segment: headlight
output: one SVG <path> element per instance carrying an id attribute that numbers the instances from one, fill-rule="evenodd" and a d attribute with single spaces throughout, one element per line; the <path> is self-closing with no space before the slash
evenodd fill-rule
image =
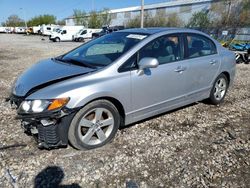
<path id="1" fill-rule="evenodd" d="M 70 98 L 57 98 L 59 99 L 43 100 L 27 100 L 23 102 L 22 103 L 19 108 L 19 111 L 26 113 L 37 113 L 45 111 L 51 111 L 62 108 L 64 106 L 68 103 L 69 99 Z"/>

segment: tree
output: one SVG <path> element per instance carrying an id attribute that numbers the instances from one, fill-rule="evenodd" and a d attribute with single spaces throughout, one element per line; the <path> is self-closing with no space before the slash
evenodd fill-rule
<path id="1" fill-rule="evenodd" d="M 90 11 L 90 14 L 88 22 L 88 27 L 91 28 L 101 28 L 102 26 L 102 25 L 101 21 L 100 16 L 96 11 L 92 11 L 91 13 Z"/>
<path id="2" fill-rule="evenodd" d="M 249 0 L 244 0 L 242 3 L 242 8 L 240 14 L 240 23 L 239 25 L 243 27 L 250 27 L 250 13 L 249 15 L 250 9 L 250 5 Z"/>
<path id="3" fill-rule="evenodd" d="M 173 13 L 167 16 L 167 22 L 166 26 L 169 27 L 183 27 L 184 25 L 183 19 L 182 21 L 178 16 L 177 13 Z"/>
<path id="4" fill-rule="evenodd" d="M 127 28 L 139 28 L 140 26 L 140 16 L 139 15 L 133 18 L 128 20 L 125 25 L 126 25 Z"/>
<path id="5" fill-rule="evenodd" d="M 20 19 L 18 15 L 10 15 L 7 19 L 5 23 L 1 23 L 4 25 L 8 27 L 16 27 L 25 26 L 25 23 L 23 19 L 22 21 L 21 17 Z"/>
<path id="6" fill-rule="evenodd" d="M 106 25 L 110 25 L 111 19 L 109 12 L 109 9 L 108 8 L 104 8 L 101 12 L 100 10 L 101 22 L 102 27 L 104 25 L 108 26 Z"/>
<path id="7" fill-rule="evenodd" d="M 144 11 L 144 14 L 143 23 L 144 21 L 143 26 L 146 27 L 151 27 L 155 26 L 155 22 L 152 15 L 149 11 Z M 140 25 L 139 25 L 136 27 L 141 27 L 141 21 L 141 17 L 139 15 L 138 17 L 139 21 L 138 19 L 138 24 L 140 24 Z"/>
<path id="8" fill-rule="evenodd" d="M 75 9 L 73 15 L 75 22 L 76 25 L 82 25 L 87 26 L 91 28 L 99 28 L 103 26 L 104 25 L 109 25 L 111 21 L 111 18 L 109 13 L 109 9 L 105 8 L 99 12 L 95 11 L 90 12 L 87 16 L 86 12 L 78 9 Z"/>
<path id="9" fill-rule="evenodd" d="M 157 13 L 154 17 L 150 12 L 146 11 L 145 10 L 144 19 L 144 26 L 147 27 L 179 27 L 183 26 L 183 21 L 178 17 L 176 13 L 166 15 L 166 13 L 162 11 L 157 12 Z M 139 15 L 132 19 L 129 19 L 126 24 L 126 27 L 131 28 L 135 28 L 140 27 L 140 17 Z"/>
<path id="10" fill-rule="evenodd" d="M 65 20 L 60 20 L 56 21 L 57 26 L 58 25 L 62 25 L 60 26 L 65 25 Z"/>
<path id="11" fill-rule="evenodd" d="M 77 25 L 85 25 L 83 26 L 87 25 L 87 23 L 86 12 L 78 9 L 74 9 L 73 12 L 73 16 L 75 19 L 76 26 Z"/>
<path id="12" fill-rule="evenodd" d="M 199 12 L 197 12 L 193 14 L 187 25 L 189 27 L 207 28 L 210 26 L 210 20 L 207 12 L 201 11 Z"/>
<path id="13" fill-rule="evenodd" d="M 158 11 L 156 11 L 156 13 L 154 17 L 151 17 L 152 21 L 151 20 L 151 24 L 146 24 L 145 22 L 145 25 L 149 25 L 146 27 L 165 27 L 167 23 L 167 16 L 165 10 L 166 9 L 161 9 Z"/>
<path id="14" fill-rule="evenodd" d="M 54 15 L 50 15 L 46 14 L 45 15 L 41 15 L 31 18 L 27 23 L 28 26 L 36 26 L 44 24 L 55 24 L 56 22 L 56 17 Z"/>
<path id="15" fill-rule="evenodd" d="M 213 21 L 213 26 L 216 27 L 233 27 L 233 28 L 249 26 L 250 15 L 249 13 L 250 9 L 250 5 L 249 0 L 237 0 L 239 1 L 231 0 L 223 0 L 213 3 L 212 3 L 210 16 Z"/>

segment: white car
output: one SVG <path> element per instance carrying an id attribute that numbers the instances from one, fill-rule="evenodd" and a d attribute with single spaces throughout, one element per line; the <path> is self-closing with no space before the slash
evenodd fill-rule
<path id="1" fill-rule="evenodd" d="M 89 29 L 83 29 L 79 31 L 79 32 L 74 35 L 73 39 L 74 41 L 78 41 L 83 42 L 85 38 L 86 39 L 90 39 L 93 38 L 93 33 L 97 33 L 101 31 L 103 29 L 93 29 L 87 28 Z"/>
<path id="2" fill-rule="evenodd" d="M 80 30 L 84 28 L 84 26 L 66 26 L 62 27 L 59 31 L 55 32 L 52 33 L 50 37 L 50 41 L 51 40 L 54 42 L 67 41 L 71 41 L 73 40 L 73 36 Z"/>

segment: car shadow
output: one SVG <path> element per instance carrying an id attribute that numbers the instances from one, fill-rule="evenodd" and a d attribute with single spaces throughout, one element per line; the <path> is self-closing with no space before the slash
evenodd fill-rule
<path id="1" fill-rule="evenodd" d="M 194 106 L 200 103 L 204 103 L 205 105 L 205 102 L 203 101 L 199 101 L 201 102 L 197 102 L 186 105 L 182 107 L 177 108 L 166 112 L 164 112 L 160 114 L 158 114 L 154 116 L 138 121 L 128 125 L 123 126 L 119 128 L 121 130 L 131 127 L 137 124 L 142 123 L 146 121 L 148 121 L 159 117 L 167 114 L 171 114 L 172 113 L 180 110 L 183 109 L 193 106 Z"/>
<path id="2" fill-rule="evenodd" d="M 34 188 L 71 188 L 81 188 L 78 184 L 74 183 L 70 185 L 61 185 L 61 183 L 65 175 L 62 168 L 61 168 L 57 166 L 48 166 L 40 172 L 39 172 L 35 178 L 34 183 Z"/>

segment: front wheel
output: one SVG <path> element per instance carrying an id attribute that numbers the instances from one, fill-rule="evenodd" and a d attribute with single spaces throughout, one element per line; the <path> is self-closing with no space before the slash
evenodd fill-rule
<path id="1" fill-rule="evenodd" d="M 55 42 L 60 42 L 60 38 L 56 37 L 55 40 Z"/>
<path id="2" fill-rule="evenodd" d="M 226 74 L 220 74 L 216 79 L 214 83 L 210 93 L 209 102 L 212 104 L 217 105 L 223 102 L 224 99 L 226 95 L 228 87 L 229 82 L 226 76 L 224 75 Z"/>
<path id="3" fill-rule="evenodd" d="M 74 117 L 72 121 L 69 129 L 68 136 L 69 140 L 73 147 L 83 150 L 86 149 L 93 149 L 104 145 L 112 140 L 117 132 L 120 125 L 121 120 L 120 115 L 116 107 L 110 102 L 106 100 L 99 100 L 92 102 L 87 105 L 80 110 Z"/>

